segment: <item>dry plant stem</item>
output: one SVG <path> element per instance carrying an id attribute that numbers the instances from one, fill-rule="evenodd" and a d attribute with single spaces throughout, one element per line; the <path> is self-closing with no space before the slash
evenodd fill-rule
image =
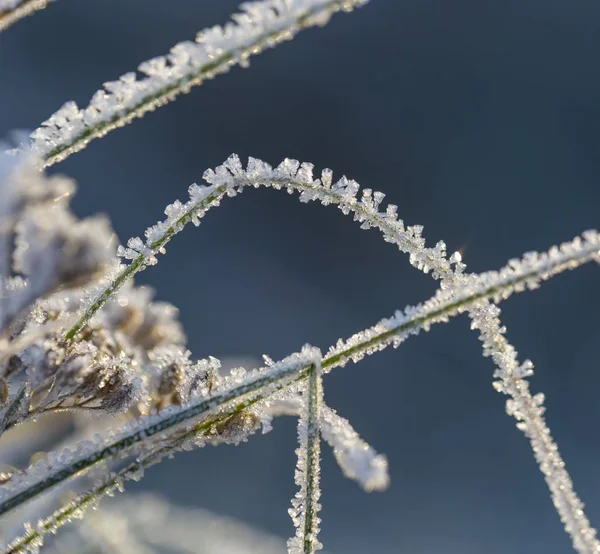
<path id="1" fill-rule="evenodd" d="M 3 31 L 19 20 L 33 13 L 46 7 L 50 0 L 24 0 L 13 8 L 6 11 L 0 11 L 0 32 Z"/>
<path id="2" fill-rule="evenodd" d="M 181 94 L 189 92 L 192 87 L 199 85 L 205 80 L 227 71 L 232 65 L 245 64 L 250 56 L 258 54 L 267 48 L 272 47 L 283 41 L 292 39 L 298 32 L 306 28 L 322 24 L 322 18 L 342 10 L 348 11 L 361 4 L 360 0 L 333 0 L 325 4 L 306 10 L 298 16 L 293 26 L 283 29 L 279 29 L 266 33 L 242 51 L 238 50 L 227 52 L 191 73 L 170 84 L 163 89 L 148 96 L 131 108 L 125 109 L 109 121 L 104 121 L 84 130 L 70 142 L 58 145 L 45 156 L 44 167 L 48 167 L 65 159 L 70 155 L 84 149 L 94 138 L 101 138 L 111 131 L 124 126 L 135 119 L 168 103 Z"/>
<path id="3" fill-rule="evenodd" d="M 215 418 L 204 420 L 201 425 L 211 426 L 235 414 L 275 392 L 273 390 L 264 395 L 259 394 L 262 389 L 277 382 L 277 391 L 293 382 L 307 378 L 310 368 L 310 363 L 289 371 L 274 378 L 268 375 L 256 380 L 251 386 L 247 385 L 229 390 L 164 418 L 150 426 L 134 432 L 118 440 L 29 486 L 13 496 L 8 497 L 0 506 L 0 516 L 12 511 L 22 504 L 73 476 L 82 474 L 100 462 L 122 456 L 144 442 L 156 435 L 160 435 L 169 430 L 208 413 L 251 392 L 258 392 L 257 396 L 245 401 L 239 402 Z M 427 329 L 434 323 L 447 321 L 451 317 L 459 314 L 488 298 L 503 295 L 500 288 L 485 288 L 473 295 L 451 301 L 440 305 L 435 296 L 423 306 L 434 306 L 427 310 L 418 310 L 395 325 L 391 324 L 387 326 L 381 323 L 364 333 L 358 335 L 360 339 L 349 338 L 344 344 L 331 348 L 329 354 L 322 359 L 322 368 L 324 372 L 329 372 L 335 367 L 343 366 L 350 360 L 357 361 L 366 355 L 382 350 L 391 345 L 396 346 L 409 335 L 418 333 L 420 329 Z"/>

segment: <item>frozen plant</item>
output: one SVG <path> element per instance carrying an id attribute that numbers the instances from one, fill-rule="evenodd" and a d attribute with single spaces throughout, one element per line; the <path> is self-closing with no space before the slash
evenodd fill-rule
<path id="1" fill-rule="evenodd" d="M 206 184 L 189 186 L 189 198 L 169 205 L 162 220 L 118 247 L 106 217 L 79 219 L 68 208 L 75 184 L 63 176 L 46 177 L 43 169 L 82 149 L 90 142 L 152 110 L 236 64 L 247 65 L 247 57 L 291 38 L 302 28 L 325 24 L 333 13 L 364 5 L 366 0 L 267 0 L 244 3 L 229 25 L 202 30 L 195 42 L 178 43 L 167 56 L 155 58 L 139 65 L 143 78 L 131 72 L 97 92 L 86 109 L 69 102 L 31 134 L 31 139 L 0 159 L 0 433 L 30 429 L 38 417 L 55 417 L 57 412 L 102 414 L 104 425 L 91 436 L 71 440 L 21 469 L 12 468 L 0 474 L 0 516 L 13 519 L 28 508 L 34 522 L 7 539 L 4 553 L 37 552 L 46 536 L 95 507 L 103 497 L 122 491 L 125 481 L 142 479 L 145 469 L 181 451 L 200 446 L 243 443 L 259 430 L 268 431 L 275 416 L 298 416 L 298 445 L 295 478 L 298 489 L 289 510 L 296 532 L 287 544 L 289 554 L 310 554 L 323 548 L 318 537 L 321 521 L 320 456 L 321 438 L 329 445 L 342 472 L 368 492 L 385 490 L 389 483 L 387 459 L 365 442 L 345 419 L 325 403 L 325 374 L 391 346 L 397 347 L 409 338 L 466 311 L 483 344 L 483 354 L 495 361 L 494 388 L 507 396 L 506 411 L 529 441 L 557 511 L 577 553 L 600 554 L 600 546 L 544 418 L 544 395 L 529 392 L 533 362 L 519 360 L 499 319 L 499 303 L 514 294 L 539 287 L 545 281 L 569 269 L 600 260 L 600 234 L 593 230 L 542 253 L 529 252 L 496 271 L 469 275 L 459 253 L 447 254 L 444 241 L 427 247 L 419 225 L 405 225 L 393 204 L 383 207 L 384 195 L 343 176 L 335 181 L 329 168 L 316 175 L 312 164 L 285 158 L 277 167 L 253 157 L 244 164 L 236 154 L 202 176 Z M 403 309 L 322 352 L 308 344 L 278 362 L 265 355 L 263 368 L 222 370 L 217 358 L 193 359 L 173 306 L 153 301 L 152 291 L 132 285 L 134 275 L 158 263 L 169 242 L 191 222 L 197 227 L 209 211 L 246 190 L 263 187 L 298 195 L 299 201 L 333 205 L 367 229 L 373 228 L 408 257 L 410 264 L 439 281 L 440 287 L 429 300 Z M 153 552 L 156 543 L 186 552 L 198 544 L 192 527 L 160 538 L 135 515 L 114 535 L 123 515 L 111 516 L 110 511 L 88 518 L 83 532 L 100 551 Z M 29 2 L 1 3 L 0 20 Z M 56 493 L 67 485 L 77 492 L 65 503 Z M 44 499 L 44 513 L 30 507 Z M 82 546 L 61 546 L 63 552 Z"/>

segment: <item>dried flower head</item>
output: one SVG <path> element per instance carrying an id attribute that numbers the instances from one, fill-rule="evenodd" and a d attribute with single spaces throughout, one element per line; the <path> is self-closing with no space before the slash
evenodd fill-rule
<path id="1" fill-rule="evenodd" d="M 149 353 L 154 386 L 152 391 L 154 399 L 152 403 L 153 407 L 160 410 L 169 405 L 181 405 L 188 402 L 194 395 L 206 395 L 215 386 L 219 378 L 218 370 L 220 366 L 220 361 L 213 357 L 195 362 L 190 360 L 191 352 L 175 345 L 160 347 Z"/>

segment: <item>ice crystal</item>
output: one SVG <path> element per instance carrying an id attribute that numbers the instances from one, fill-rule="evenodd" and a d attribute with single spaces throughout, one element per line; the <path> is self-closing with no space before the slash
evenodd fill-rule
<path id="1" fill-rule="evenodd" d="M 85 147 L 89 142 L 159 107 L 204 81 L 227 71 L 234 65 L 247 66 L 249 57 L 292 38 L 303 28 L 325 24 L 332 14 L 342 9 L 346 11 L 364 4 L 369 0 L 264 0 L 242 3 L 240 13 L 233 15 L 231 21 L 223 27 L 214 26 L 198 33 L 195 42 L 187 41 L 174 45 L 169 54 L 143 62 L 137 69 L 143 76 L 139 80 L 135 72 L 126 73 L 116 81 L 105 83 L 103 89 L 95 93 L 87 108 L 81 109 L 73 102 L 68 102 L 31 134 L 31 147 L 50 165 Z"/>

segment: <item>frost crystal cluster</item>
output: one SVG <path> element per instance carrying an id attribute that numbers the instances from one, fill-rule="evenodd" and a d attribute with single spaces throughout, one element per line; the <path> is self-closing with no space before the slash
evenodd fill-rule
<path id="1" fill-rule="evenodd" d="M 230 23 L 201 31 L 194 42 L 178 43 L 167 56 L 151 59 L 97 92 L 86 109 L 69 102 L 32 133 L 30 142 L 0 156 L 0 441 L 0 462 L 12 464 L 0 472 L 0 513 L 5 553 L 39 552 L 46 537 L 74 519 L 87 519 L 50 546 L 58 552 L 103 551 L 146 554 L 164 549 L 185 552 L 276 552 L 283 544 L 201 511 L 186 512 L 149 497 L 131 509 L 126 502 L 88 514 L 105 497 L 122 491 L 126 481 L 142 479 L 145 469 L 182 451 L 207 445 L 240 444 L 259 430 L 269 432 L 274 418 L 285 415 L 298 417 L 298 442 L 295 478 L 298 489 L 289 511 L 296 533 L 286 542 L 289 554 L 310 554 L 323 548 L 319 540 L 321 498 L 320 441 L 328 443 L 343 474 L 367 492 L 386 490 L 390 481 L 387 458 L 368 445 L 345 419 L 325 403 L 326 374 L 390 346 L 397 347 L 409 338 L 466 311 L 481 341 L 484 355 L 495 362 L 493 388 L 507 396 L 506 411 L 528 440 L 573 547 L 580 554 L 600 554 L 600 545 L 545 420 L 545 395 L 529 391 L 533 362 L 519 359 L 499 318 L 499 303 L 514 294 L 538 288 L 545 280 L 589 262 L 600 262 L 600 234 L 593 230 L 542 253 L 529 252 L 496 271 L 470 275 L 459 253 L 448 255 L 444 241 L 428 247 L 419 225 L 405 225 L 395 204 L 384 205 L 385 195 L 344 176 L 334 179 L 331 169 L 315 172 L 312 164 L 286 158 L 276 167 L 251 156 L 245 164 L 234 154 L 218 167 L 204 171 L 204 184 L 191 184 L 188 198 L 165 207 L 165 218 L 120 246 L 106 216 L 79 218 L 68 207 L 76 184 L 62 175 L 47 176 L 43 170 L 97 139 L 237 64 L 246 66 L 250 56 L 288 40 L 305 27 L 325 24 L 335 12 L 362 6 L 366 0 L 267 0 L 244 3 Z M 188 348 L 175 306 L 155 301 L 153 290 L 133 284 L 134 275 L 158 263 L 168 243 L 191 223 L 196 225 L 223 200 L 260 187 L 297 194 L 300 201 L 335 206 L 365 229 L 375 229 L 407 256 L 411 265 L 439 281 L 439 289 L 427 300 L 400 310 L 370 327 L 330 346 L 326 353 L 307 345 L 276 363 L 265 354 L 263 367 L 249 370 L 238 366 L 226 372 L 216 357 L 196 359 Z M 44 5 L 46 1 L 0 0 L 0 30 Z M 51 433 L 57 444 L 54 450 L 17 467 L 13 465 L 29 444 L 34 452 L 41 438 Z"/>

